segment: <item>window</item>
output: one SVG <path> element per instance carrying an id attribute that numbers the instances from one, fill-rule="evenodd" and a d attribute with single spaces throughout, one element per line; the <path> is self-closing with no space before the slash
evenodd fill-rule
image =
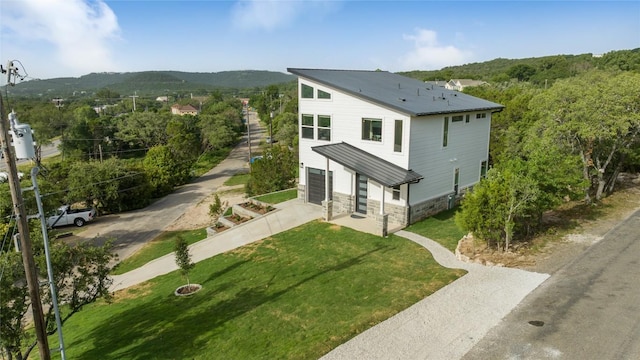
<path id="1" fill-rule="evenodd" d="M 447 147 L 448 139 L 448 125 L 449 119 L 450 118 L 446 117 L 444 119 L 443 139 L 443 147 Z"/>
<path id="2" fill-rule="evenodd" d="M 402 137 L 403 121 L 401 120 L 395 120 L 394 144 L 394 152 L 401 152 L 402 150 Z"/>
<path id="3" fill-rule="evenodd" d="M 382 142 L 382 119 L 362 118 L 362 140 L 368 140 Z"/>
<path id="4" fill-rule="evenodd" d="M 468 113 L 465 117 L 465 122 L 468 123 L 470 122 L 470 116 Z"/>
<path id="5" fill-rule="evenodd" d="M 479 113 L 477 114 L 476 115 L 476 119 L 486 118 L 486 113 Z"/>
<path id="6" fill-rule="evenodd" d="M 312 99 L 314 95 L 314 88 L 305 84 L 301 84 L 301 97 L 304 98 L 308 98 Z"/>
<path id="7" fill-rule="evenodd" d="M 452 116 L 452 122 L 461 122 L 463 120 L 463 116 L 461 115 L 455 115 L 457 116 Z"/>
<path id="8" fill-rule="evenodd" d="M 317 92 L 317 98 L 320 99 L 331 99 L 331 94 L 322 90 L 318 89 Z"/>
<path id="9" fill-rule="evenodd" d="M 399 186 L 394 186 L 392 189 L 392 196 L 393 200 L 400 200 L 400 186 L 398 185 Z"/>
<path id="10" fill-rule="evenodd" d="M 301 137 L 307 139 L 314 139 L 314 116 L 312 115 L 306 114 L 302 114 L 301 119 Z"/>
<path id="11" fill-rule="evenodd" d="M 458 194 L 459 182 L 459 168 L 455 168 L 454 175 L 454 189 L 453 189 L 455 194 Z"/>
<path id="12" fill-rule="evenodd" d="M 486 177 L 487 169 L 487 161 L 485 160 L 481 162 L 480 171 L 480 176 L 481 178 L 485 178 Z"/>
<path id="13" fill-rule="evenodd" d="M 331 139 L 331 117 L 327 115 L 318 115 L 318 140 L 323 140 L 330 141 Z"/>

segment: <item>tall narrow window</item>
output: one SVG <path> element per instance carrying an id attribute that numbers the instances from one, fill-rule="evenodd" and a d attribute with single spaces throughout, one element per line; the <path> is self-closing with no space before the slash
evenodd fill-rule
<path id="1" fill-rule="evenodd" d="M 487 161 L 485 160 L 481 162 L 480 172 L 480 176 L 481 178 L 485 178 L 486 177 L 487 169 Z"/>
<path id="2" fill-rule="evenodd" d="M 368 140 L 382 142 L 382 120 L 380 119 L 362 118 L 362 140 Z"/>
<path id="3" fill-rule="evenodd" d="M 304 98 L 308 98 L 312 99 L 314 96 L 314 88 L 310 86 L 305 84 L 301 84 L 301 97 Z"/>
<path id="4" fill-rule="evenodd" d="M 450 118 L 446 117 L 444 119 L 443 139 L 443 147 L 447 147 L 448 139 L 448 127 L 449 119 Z"/>
<path id="5" fill-rule="evenodd" d="M 466 114 L 465 118 L 465 122 L 468 123 L 470 122 L 470 115 L 468 114 Z"/>
<path id="6" fill-rule="evenodd" d="M 459 182 L 459 168 L 455 168 L 454 175 L 454 193 L 457 194 L 458 194 Z"/>
<path id="7" fill-rule="evenodd" d="M 331 139 L 331 117 L 327 115 L 318 115 L 317 119 L 318 121 L 318 140 L 323 140 L 330 141 Z"/>
<path id="8" fill-rule="evenodd" d="M 309 114 L 302 114 L 301 117 L 301 137 L 307 139 L 314 139 L 314 116 Z"/>
<path id="9" fill-rule="evenodd" d="M 394 152 L 402 152 L 402 137 L 403 121 L 401 120 L 395 120 L 394 145 Z"/>
<path id="10" fill-rule="evenodd" d="M 317 92 L 317 98 L 320 99 L 331 99 L 331 94 L 322 90 L 318 89 Z"/>

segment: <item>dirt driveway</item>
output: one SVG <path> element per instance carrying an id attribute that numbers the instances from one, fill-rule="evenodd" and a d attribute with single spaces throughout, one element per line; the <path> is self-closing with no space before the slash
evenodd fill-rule
<path id="1" fill-rule="evenodd" d="M 98 246 L 110 239 L 114 241 L 114 251 L 118 256 L 119 260 L 123 260 L 134 253 L 146 243 L 159 235 L 162 231 L 202 227 L 207 226 L 206 221 L 210 221 L 207 215 L 209 204 L 213 199 L 212 195 L 223 188 L 223 183 L 234 174 L 248 172 L 248 148 L 245 135 L 239 144 L 233 149 L 228 157 L 208 172 L 193 182 L 180 187 L 170 194 L 160 199 L 143 209 L 117 214 L 98 217 L 94 222 L 87 224 L 83 229 L 68 240 L 74 242 L 84 242 L 89 241 Z M 251 117 L 251 127 L 252 149 L 257 148 L 264 131 L 257 122 L 257 117 L 254 112 Z M 224 194 L 221 200 L 234 201 L 241 200 L 243 195 L 233 191 L 220 191 Z"/>

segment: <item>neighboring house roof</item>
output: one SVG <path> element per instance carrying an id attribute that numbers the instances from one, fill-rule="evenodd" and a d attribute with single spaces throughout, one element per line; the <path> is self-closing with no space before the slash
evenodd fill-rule
<path id="1" fill-rule="evenodd" d="M 197 109 L 191 105 L 188 104 L 186 105 L 175 104 L 171 106 L 172 112 L 174 114 L 196 114 L 198 113 L 198 109 Z"/>
<path id="2" fill-rule="evenodd" d="M 447 89 L 400 75 L 384 71 L 338 70 L 287 68 L 289 72 L 293 74 L 345 92 L 355 97 L 367 100 L 409 115 L 416 116 L 473 111 L 499 111 L 503 109 L 502 105 L 452 90 Z"/>
<path id="3" fill-rule="evenodd" d="M 477 86 L 485 84 L 487 84 L 485 81 L 469 79 L 451 79 L 451 81 L 458 85 L 465 87 L 470 86 Z"/>
<path id="4" fill-rule="evenodd" d="M 411 170 L 404 169 L 390 162 L 344 142 L 317 146 L 310 148 L 315 152 L 332 160 L 358 173 L 363 174 L 386 187 L 393 187 L 408 183 L 414 183 L 423 179 L 423 176 Z"/>

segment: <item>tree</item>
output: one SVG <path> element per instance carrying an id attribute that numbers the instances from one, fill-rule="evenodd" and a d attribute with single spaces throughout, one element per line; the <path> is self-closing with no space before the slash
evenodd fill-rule
<path id="1" fill-rule="evenodd" d="M 83 201 L 89 206 L 94 206 L 106 212 L 117 212 L 144 207 L 150 200 L 151 189 L 145 173 L 138 168 L 132 166 L 122 160 L 112 158 L 102 162 L 98 161 L 76 162 L 70 168 L 67 180 L 69 186 L 66 196 L 66 202 L 71 203 Z"/>
<path id="2" fill-rule="evenodd" d="M 250 196 L 272 192 L 291 188 L 295 185 L 297 162 L 297 158 L 294 152 L 283 146 L 274 146 L 267 149 L 262 158 L 251 164 L 251 169 L 250 178 L 246 185 L 246 191 Z"/>
<path id="3" fill-rule="evenodd" d="M 111 300 L 109 289 L 112 282 L 108 275 L 111 269 L 110 263 L 114 256 L 111 253 L 111 246 L 109 242 L 101 246 L 83 244 L 72 246 L 60 240 L 53 240 L 50 246 L 54 280 L 57 291 L 58 302 L 66 305 L 61 320 L 63 324 L 85 306 L 101 298 Z M 23 320 L 30 303 L 20 254 L 15 251 L 0 251 L 0 265 L 4 270 L 0 280 L 0 335 L 0 346 L 9 354 L 9 358 L 26 359 L 36 344 Z M 47 285 L 41 288 L 41 299 L 48 311 L 44 316 L 48 335 L 52 335 L 57 331 L 50 292 Z M 41 278 L 47 278 L 42 235 L 36 230 L 31 235 L 34 244 L 33 248 Z M 34 223 L 32 229 L 39 229 Z"/>
<path id="4" fill-rule="evenodd" d="M 518 219 L 526 217 L 535 212 L 535 202 L 539 194 L 535 181 L 516 172 L 511 169 L 500 171 L 494 168 L 487 171 L 487 177 L 474 187 L 465 197 L 462 203 L 461 211 L 456 214 L 456 222 L 463 230 L 471 232 L 479 238 L 486 240 L 488 244 L 494 243 L 500 249 L 508 250 L 512 241 L 515 232 L 519 223 Z"/>
<path id="5" fill-rule="evenodd" d="M 640 102 L 637 95 L 640 91 L 640 74 L 630 73 L 613 74 L 600 71 L 592 71 L 570 79 L 557 81 L 549 90 L 533 98 L 531 103 L 541 118 L 538 124 L 538 134 L 545 137 L 550 137 L 563 146 L 566 152 L 577 155 L 581 158 L 583 178 L 588 185 L 585 194 L 585 200 L 590 203 L 592 193 L 598 201 L 605 195 L 605 189 L 611 189 L 620 170 L 624 165 L 631 148 L 640 141 Z"/>
<path id="6" fill-rule="evenodd" d="M 167 126 L 173 115 L 169 113 L 136 112 L 121 118 L 117 123 L 117 131 L 115 135 L 118 139 L 124 145 L 130 148 L 147 149 L 157 145 L 166 145 L 168 140 L 168 136 L 166 132 Z"/>
<path id="7" fill-rule="evenodd" d="M 196 265 L 191 260 L 191 255 L 190 255 L 187 241 L 183 237 L 179 236 L 176 239 L 174 250 L 175 252 L 175 260 L 180 269 L 182 276 L 186 278 L 187 282 L 187 287 L 190 288 L 189 273 Z"/>
<path id="8" fill-rule="evenodd" d="M 515 78 L 519 81 L 527 81 L 536 73 L 536 69 L 530 65 L 524 64 L 517 64 L 508 69 L 507 73 L 511 78 Z"/>
<path id="9" fill-rule="evenodd" d="M 143 161 L 143 167 L 148 177 L 152 190 L 153 197 L 158 197 L 168 193 L 178 184 L 184 179 L 188 177 L 188 170 L 183 167 L 180 162 L 173 154 L 171 150 L 168 146 L 160 145 L 151 148 L 147 153 Z"/>

